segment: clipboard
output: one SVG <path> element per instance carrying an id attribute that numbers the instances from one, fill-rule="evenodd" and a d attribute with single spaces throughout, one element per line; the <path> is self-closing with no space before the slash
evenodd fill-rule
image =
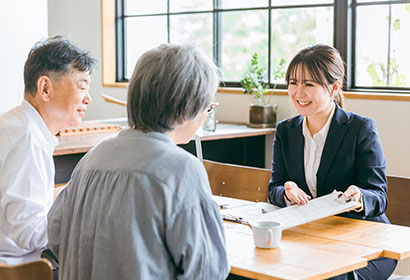
<path id="1" fill-rule="evenodd" d="M 282 224 L 283 229 L 285 229 L 307 223 L 327 217 L 350 211 L 358 208 L 362 206 L 362 204 L 354 200 L 347 200 L 343 197 L 343 193 L 339 191 L 335 191 L 330 194 L 313 199 L 304 205 L 294 205 L 276 210 L 262 215 L 255 216 L 250 219 L 253 221 L 258 221 L 262 220 L 267 221 L 275 221 Z"/>
<path id="2" fill-rule="evenodd" d="M 362 206 L 359 202 L 352 200 L 346 200 L 343 196 L 342 192 L 335 191 L 330 194 L 313 199 L 304 205 L 294 205 L 283 208 L 264 202 L 260 202 L 256 203 L 252 202 L 236 207 L 225 209 L 221 209 L 220 213 L 223 219 L 230 221 L 241 223 L 247 223 L 259 221 L 273 221 L 281 223 L 283 229 L 285 229 L 307 223 L 316 220 L 346 212 L 353 210 Z"/>

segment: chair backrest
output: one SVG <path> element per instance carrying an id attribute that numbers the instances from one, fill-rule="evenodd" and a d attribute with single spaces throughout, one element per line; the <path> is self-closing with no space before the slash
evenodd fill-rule
<path id="1" fill-rule="evenodd" d="M 50 262 L 44 259 L 40 260 L 15 266 L 9 266 L 4 264 L 0 264 L 0 279 L 3 280 L 52 280 L 53 276 L 52 275 L 52 268 Z"/>
<path id="2" fill-rule="evenodd" d="M 406 226 L 410 226 L 410 178 L 393 176 L 387 176 L 388 186 L 388 201 L 389 201 L 387 209 L 386 214 L 392 224 L 394 224 Z"/>
<path id="3" fill-rule="evenodd" d="M 204 160 L 204 164 L 208 174 L 210 184 L 214 195 L 218 195 L 240 199 L 259 202 L 266 202 L 268 199 L 268 187 L 270 176 L 270 170 L 268 169 L 257 168 L 235 165 Z"/>

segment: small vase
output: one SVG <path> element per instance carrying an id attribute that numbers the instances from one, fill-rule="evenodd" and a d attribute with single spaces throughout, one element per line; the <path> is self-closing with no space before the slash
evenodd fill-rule
<path id="1" fill-rule="evenodd" d="M 204 122 L 202 127 L 204 131 L 210 132 L 214 132 L 216 129 L 216 123 L 217 123 L 215 115 L 215 110 L 208 114 Z"/>

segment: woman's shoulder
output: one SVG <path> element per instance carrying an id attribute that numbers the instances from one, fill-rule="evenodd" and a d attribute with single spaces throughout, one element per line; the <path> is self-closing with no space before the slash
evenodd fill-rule
<path id="1" fill-rule="evenodd" d="M 372 128 L 376 126 L 376 124 L 373 118 L 355 113 L 353 112 L 349 112 L 342 109 L 342 113 L 346 116 L 344 123 L 351 126 L 364 127 L 368 128 Z"/>
<path id="2" fill-rule="evenodd" d="M 295 127 L 301 125 L 302 125 L 303 120 L 303 116 L 299 115 L 297 115 L 283 120 L 279 122 L 278 123 L 276 127 L 278 129 L 279 129 L 283 127 Z"/>

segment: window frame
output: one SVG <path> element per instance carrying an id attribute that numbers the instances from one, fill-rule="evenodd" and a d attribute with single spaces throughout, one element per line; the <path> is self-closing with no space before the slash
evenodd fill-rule
<path id="1" fill-rule="evenodd" d="M 358 3 L 354 0 L 337 0 L 332 4 L 293 5 L 292 8 L 301 7 L 322 6 L 333 6 L 334 10 L 334 29 L 333 44 L 339 51 L 346 64 L 346 78 L 344 88 L 347 98 L 373 99 L 410 101 L 410 88 L 394 88 L 358 87 L 354 86 L 354 75 L 355 41 L 355 27 L 356 7 L 364 5 L 401 4 L 410 2 L 406 0 L 402 1 L 382 1 Z M 125 62 L 124 54 L 125 40 L 120 37 L 125 35 L 125 28 L 119 29 L 116 20 L 122 16 L 118 14 L 117 2 L 124 4 L 124 0 L 101 0 L 102 5 L 103 53 L 103 82 L 104 86 L 117 87 L 127 87 L 128 81 L 120 78 L 123 72 L 117 70 L 117 60 L 122 54 L 115 50 L 123 50 L 122 57 Z M 214 44 L 221 39 L 220 24 L 218 29 L 217 21 L 220 20 L 221 12 L 243 10 L 255 10 L 261 8 L 241 9 L 215 9 L 215 4 L 213 11 L 214 19 L 213 33 L 214 47 L 213 52 L 216 63 L 220 62 L 217 50 L 221 53 L 220 48 L 220 44 Z M 240 87 L 240 82 L 225 82 L 222 87 L 226 88 L 221 92 L 229 92 L 229 88 L 235 87 Z M 105 38 L 112 38 L 114 28 L 115 42 L 114 52 L 109 44 Z M 206 11 L 169 13 L 168 10 L 168 21 L 170 15 L 177 14 L 184 14 L 201 13 Z M 115 67 L 114 74 L 114 80 L 112 70 L 106 70 L 105 64 L 105 60 L 109 60 L 108 65 Z M 271 37 L 269 34 L 269 74 L 270 70 Z M 271 33 L 271 14 L 269 11 L 269 33 Z M 285 85 L 279 85 L 276 89 L 286 89 Z M 263 8 L 271 10 L 279 7 Z M 104 36 L 108 31 L 111 36 Z M 120 67 L 125 71 L 125 64 Z M 283 91 L 275 94 L 284 95 Z M 169 40 L 169 24 L 168 26 L 168 42 Z M 236 94 L 236 89 L 231 91 Z M 214 0 L 217 4 L 220 0 Z M 110 48 L 110 51 L 103 51 Z M 272 0 L 268 0 L 270 5 Z M 111 15 L 107 14 L 111 11 Z M 121 46 L 120 42 L 124 42 Z M 268 84 L 272 88 L 272 84 Z M 212 12 L 208 10 L 205 12 Z"/>

